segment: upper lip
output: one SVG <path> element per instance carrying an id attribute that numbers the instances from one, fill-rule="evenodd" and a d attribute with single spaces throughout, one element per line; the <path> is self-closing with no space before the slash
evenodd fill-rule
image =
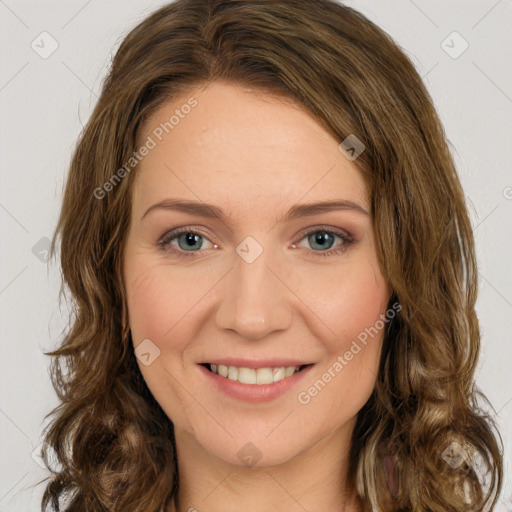
<path id="1" fill-rule="evenodd" d="M 304 365 L 308 365 L 313 363 L 287 358 L 261 359 L 256 360 L 252 359 L 237 358 L 229 357 L 223 358 L 214 358 L 200 362 L 199 364 L 210 364 L 230 366 L 234 366 L 240 368 L 244 367 L 254 369 L 272 367 L 299 367 Z"/>

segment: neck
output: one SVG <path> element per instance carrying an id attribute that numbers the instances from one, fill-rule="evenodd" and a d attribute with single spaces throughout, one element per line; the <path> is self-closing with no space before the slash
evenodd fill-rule
<path id="1" fill-rule="evenodd" d="M 333 509 L 334 511 L 347 512 L 363 512 L 363 507 L 362 502 L 355 492 L 351 492 L 346 495 L 346 500 L 342 503 L 337 505 L 338 508 Z M 199 510 L 191 507 L 178 508 L 178 507 L 173 501 L 169 507 L 167 512 L 199 512 Z M 305 510 L 310 510 L 301 505 L 296 503 L 296 509 L 287 508 L 289 509 L 281 509 L 284 510 L 296 510 L 300 511 Z M 261 509 L 258 509 L 258 512 L 261 512 Z"/>
<path id="2" fill-rule="evenodd" d="M 174 503 L 168 512 L 195 512 L 204 510 L 210 512 L 260 512 L 264 510 L 284 511 L 325 510 L 340 512 L 360 512 L 361 504 L 355 491 L 347 486 L 348 462 L 352 424 L 344 428 L 333 431 L 313 446 L 279 464 L 265 467 L 234 465 L 214 457 L 207 453 L 188 432 L 175 428 L 180 485 L 177 498 L 178 507 Z"/>

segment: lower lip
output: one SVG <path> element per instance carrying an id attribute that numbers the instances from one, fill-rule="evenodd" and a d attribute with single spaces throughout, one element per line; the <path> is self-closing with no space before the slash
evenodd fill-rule
<path id="1" fill-rule="evenodd" d="M 206 377 L 213 387 L 231 397 L 248 402 L 268 402 L 284 394 L 301 381 L 309 373 L 313 366 L 312 364 L 291 376 L 270 384 L 246 384 L 226 378 L 212 372 L 202 365 L 198 365 L 201 373 Z"/>

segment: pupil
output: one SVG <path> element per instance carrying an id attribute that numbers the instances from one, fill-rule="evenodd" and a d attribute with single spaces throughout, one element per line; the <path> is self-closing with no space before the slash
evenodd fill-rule
<path id="1" fill-rule="evenodd" d="M 317 232 L 314 236 L 315 243 L 319 245 L 321 249 L 322 248 L 329 248 L 330 246 L 328 238 L 332 235 L 329 234 L 324 232 Z"/>
<path id="2" fill-rule="evenodd" d="M 196 235 L 191 233 L 188 233 L 184 235 L 186 242 L 186 246 L 189 248 L 194 248 L 194 245 L 196 245 L 199 243 L 198 240 L 200 237 L 200 235 Z"/>

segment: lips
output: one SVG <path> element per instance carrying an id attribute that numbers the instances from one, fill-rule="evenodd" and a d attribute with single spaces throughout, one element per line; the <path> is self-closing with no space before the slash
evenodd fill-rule
<path id="1" fill-rule="evenodd" d="M 313 364 L 301 364 L 296 367 L 259 367 L 260 362 L 256 363 L 253 360 L 253 364 L 256 368 L 227 366 L 222 364 L 217 366 L 217 370 L 223 366 L 228 370 L 228 376 L 224 377 L 211 369 L 216 364 L 202 363 L 196 366 L 209 384 L 207 389 L 215 390 L 223 394 L 235 399 L 253 403 L 262 402 L 267 402 L 276 399 L 281 395 L 285 395 L 309 374 L 315 365 Z M 258 373 L 261 370 L 267 374 L 266 378 L 260 379 L 260 383 L 254 381 L 254 377 L 251 377 L 248 372 Z M 294 368 L 294 373 L 290 376 L 283 376 L 283 369 Z M 248 380 L 249 382 L 243 382 L 239 380 L 240 376 L 237 371 L 242 370 L 242 380 Z M 269 381 L 269 375 L 268 370 L 272 370 L 272 381 Z M 274 379 L 274 371 L 277 373 L 275 382 Z M 229 368 L 231 368 L 231 379 L 229 376 Z M 273 360 L 271 364 L 275 364 L 276 360 Z M 287 359 L 286 363 L 291 362 Z M 246 360 L 243 364 L 247 364 Z"/>

